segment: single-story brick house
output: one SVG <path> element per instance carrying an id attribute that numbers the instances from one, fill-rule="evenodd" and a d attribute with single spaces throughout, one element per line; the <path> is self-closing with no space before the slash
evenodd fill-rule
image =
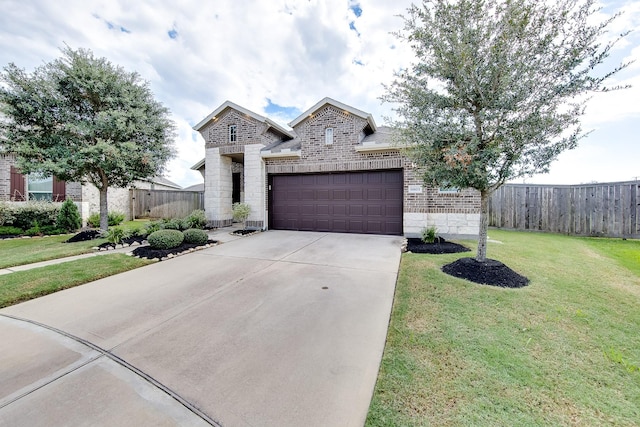
<path id="1" fill-rule="evenodd" d="M 0 151 L 0 202 L 23 202 L 27 200 L 41 200 L 57 202 L 61 202 L 68 198 L 72 199 L 78 207 L 84 224 L 89 216 L 93 213 L 99 212 L 99 193 L 95 186 L 88 184 L 83 185 L 78 182 L 66 182 L 53 177 L 38 177 L 23 175 L 16 167 L 16 158 L 14 154 Z M 109 188 L 108 193 L 109 210 L 122 212 L 129 218 L 130 195 L 128 188 Z M 137 181 L 134 186 L 141 189 L 172 190 L 181 190 L 180 186 L 162 177 L 158 177 L 145 181 Z"/>
<path id="2" fill-rule="evenodd" d="M 415 165 L 392 142 L 392 128 L 377 126 L 370 114 L 329 98 L 324 98 L 289 124 L 291 130 L 227 100 L 193 128 L 205 139 L 205 158 L 191 168 L 202 172 L 205 179 L 205 211 L 210 225 L 218 227 L 232 224 L 232 203 L 242 201 L 252 206 L 247 226 L 251 228 L 342 232 L 415 236 L 425 227 L 435 226 L 441 235 L 474 236 L 478 233 L 480 204 L 479 193 L 470 189 L 450 191 L 425 186 Z"/>

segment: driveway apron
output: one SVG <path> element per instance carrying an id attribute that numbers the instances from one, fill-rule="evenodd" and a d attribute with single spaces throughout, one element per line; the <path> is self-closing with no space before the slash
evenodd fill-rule
<path id="1" fill-rule="evenodd" d="M 226 243 L 0 310 L 0 415 L 0 425 L 26 426 L 63 425 L 111 425 L 336 426 L 363 426 L 383 351 L 400 257 L 400 237 L 303 232 L 269 231 Z"/>

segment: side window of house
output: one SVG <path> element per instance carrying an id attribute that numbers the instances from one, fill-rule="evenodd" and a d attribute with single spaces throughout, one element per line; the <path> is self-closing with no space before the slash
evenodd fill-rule
<path id="1" fill-rule="evenodd" d="M 31 174 L 27 177 L 29 200 L 34 200 L 51 201 L 53 194 L 53 176 L 45 176 L 37 174 Z"/>
<path id="2" fill-rule="evenodd" d="M 237 129 L 236 125 L 230 125 L 229 128 L 229 142 L 232 143 L 237 141 Z"/>
<path id="3" fill-rule="evenodd" d="M 332 145 L 333 143 L 333 128 L 326 128 L 325 131 L 325 144 L 328 145 Z"/>

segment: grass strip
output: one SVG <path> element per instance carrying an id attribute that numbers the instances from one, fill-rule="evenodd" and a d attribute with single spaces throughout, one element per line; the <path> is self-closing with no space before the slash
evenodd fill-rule
<path id="1" fill-rule="evenodd" d="M 63 243 L 73 235 L 68 234 L 55 236 L 27 238 L 21 238 L 0 240 L 0 268 L 4 268 L 28 264 L 82 254 L 93 252 L 92 247 L 96 246 L 106 241 L 105 239 L 97 239 L 89 241 L 72 243 Z"/>
<path id="2" fill-rule="evenodd" d="M 588 239 L 557 235 L 490 230 L 489 237 L 502 243 L 490 243 L 489 255 L 531 279 L 530 285 L 521 289 L 504 289 L 475 284 L 441 273 L 441 267 L 466 254 L 443 255 L 403 254 L 385 350 L 366 426 L 450 426 L 473 425 L 514 426 L 547 425 L 603 425 L 636 426 L 640 417 L 640 275 L 633 260 L 640 255 L 638 241 Z"/>
<path id="3" fill-rule="evenodd" d="M 128 256 L 123 254 L 110 254 L 92 257 L 34 269 L 4 275 L 0 275 L 0 307 L 4 307 L 52 293 L 60 290 L 69 288 L 150 264 L 152 261 Z"/>

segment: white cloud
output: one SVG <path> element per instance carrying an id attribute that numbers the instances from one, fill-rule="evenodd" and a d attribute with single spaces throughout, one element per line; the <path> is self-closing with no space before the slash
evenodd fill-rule
<path id="1" fill-rule="evenodd" d="M 60 56 L 59 48 L 66 43 L 73 48 L 84 47 L 128 69 L 137 71 L 149 82 L 156 97 L 171 110 L 178 129 L 176 145 L 180 156 L 169 164 L 168 178 L 186 186 L 202 180 L 199 174 L 188 169 L 204 156 L 204 143 L 198 135 L 195 139 L 191 127 L 227 99 L 263 115 L 269 98 L 275 104 L 305 110 L 324 97 L 329 96 L 372 114 L 379 124 L 383 123 L 383 116 L 392 114 L 392 105 L 380 103 L 379 97 L 385 92 L 381 84 L 392 82 L 393 73 L 411 62 L 413 54 L 409 48 L 390 33 L 401 29 L 404 21 L 396 15 L 404 14 L 412 0 L 389 1 L 385 0 L 276 0 L 267 2 L 254 0 L 224 0 L 209 2 L 190 0 L 176 1 L 137 2 L 118 0 L 68 0 L 63 3 L 42 0 L 3 0 L 3 12 L 0 16 L 0 66 L 12 62 L 30 71 L 36 66 Z M 640 62 L 620 75 L 619 80 L 634 84 L 633 90 L 595 97 L 588 110 L 588 127 L 605 128 L 607 123 L 625 121 L 638 114 L 637 100 L 640 96 Z M 622 6 L 627 12 L 617 21 L 613 29 L 636 28 L 640 25 L 640 2 L 619 0 L 615 2 L 606 1 L 606 11 Z M 639 57 L 640 39 L 632 35 L 627 44 L 616 47 L 615 55 Z M 362 10 L 359 17 L 352 9 L 356 4 Z M 169 31 L 176 31 L 176 38 L 170 38 Z M 286 118 L 278 115 L 275 119 L 286 122 Z M 567 163 L 566 171 L 576 167 Z M 352 21 L 357 31 L 350 29 Z"/>

